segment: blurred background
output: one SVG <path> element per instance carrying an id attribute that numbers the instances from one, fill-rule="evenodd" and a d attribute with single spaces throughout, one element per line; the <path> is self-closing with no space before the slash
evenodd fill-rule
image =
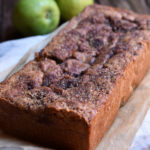
<path id="1" fill-rule="evenodd" d="M 9 40 L 11 39 L 15 39 L 23 37 L 14 27 L 12 21 L 12 13 L 16 3 L 19 0 L 0 0 L 0 42 L 3 41 Z M 140 13 L 150 14 L 150 0 L 95 0 L 95 4 L 96 3 L 113 6 L 123 8 L 129 9 L 134 11 Z"/>

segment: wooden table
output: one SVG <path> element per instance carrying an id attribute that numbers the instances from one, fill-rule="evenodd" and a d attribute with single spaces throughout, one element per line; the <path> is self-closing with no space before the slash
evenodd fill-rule
<path id="1" fill-rule="evenodd" d="M 9 40 L 9 39 L 18 38 L 20 37 L 19 33 L 17 33 L 14 27 L 13 28 L 12 19 L 12 15 L 13 9 L 17 1 L 18 0 L 0 0 L 0 41 Z"/>
<path id="2" fill-rule="evenodd" d="M 10 40 L 11 39 L 21 38 L 22 37 L 15 29 L 12 23 L 12 13 L 15 5 L 18 0 L 0 0 L 0 41 Z M 145 13 L 150 14 L 150 0 L 94 0 L 98 3 L 106 5 L 109 5 L 122 8 L 130 9 L 136 12 L 141 13 Z"/>

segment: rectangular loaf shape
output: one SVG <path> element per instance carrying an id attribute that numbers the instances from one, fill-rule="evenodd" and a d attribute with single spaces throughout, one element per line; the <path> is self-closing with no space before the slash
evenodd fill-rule
<path id="1" fill-rule="evenodd" d="M 129 97 L 140 82 L 150 67 L 150 17 L 145 15 L 139 15 L 129 11 L 119 9 L 95 4 L 87 7 L 79 16 L 73 18 L 64 29 L 57 34 L 53 39 L 41 52 L 37 54 L 34 60 L 25 65 L 25 67 L 0 84 L 0 128 L 8 133 L 24 139 L 29 140 L 52 147 L 60 149 L 79 150 L 94 150 L 114 120 L 120 107 L 125 104 Z"/>

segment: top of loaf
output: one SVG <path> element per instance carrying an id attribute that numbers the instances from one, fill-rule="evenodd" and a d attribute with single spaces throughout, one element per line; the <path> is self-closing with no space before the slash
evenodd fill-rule
<path id="1" fill-rule="evenodd" d="M 35 112 L 49 108 L 55 108 L 58 110 L 63 110 L 75 112 L 89 122 L 97 112 L 98 108 L 102 105 L 111 93 L 116 81 L 122 74 L 127 64 L 135 59 L 142 50 L 144 46 L 143 41 L 147 41 L 150 40 L 150 17 L 145 15 L 138 15 L 132 12 L 95 4 L 87 7 L 80 15 L 72 19 L 68 25 L 59 33 L 52 40 L 37 56 L 34 60 L 28 63 L 24 68 L 8 79 L 3 82 L 0 86 L 0 97 L 6 100 L 11 104 L 21 108 Z"/>

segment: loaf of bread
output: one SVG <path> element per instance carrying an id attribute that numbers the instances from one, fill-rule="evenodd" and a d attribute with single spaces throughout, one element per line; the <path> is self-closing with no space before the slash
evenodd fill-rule
<path id="1" fill-rule="evenodd" d="M 150 67 L 150 17 L 145 15 L 138 15 L 132 12 L 128 11 L 95 4 L 87 7 L 80 15 L 72 19 L 68 25 L 54 37 L 52 41 L 39 53 L 37 54 L 35 59 L 26 64 L 24 68 L 0 84 L 0 128 L 7 133 L 48 146 L 60 149 L 79 150 L 94 150 L 101 140 L 104 135 L 111 125 L 116 116 L 120 106 L 124 105 L 133 91 L 143 78 Z"/>

